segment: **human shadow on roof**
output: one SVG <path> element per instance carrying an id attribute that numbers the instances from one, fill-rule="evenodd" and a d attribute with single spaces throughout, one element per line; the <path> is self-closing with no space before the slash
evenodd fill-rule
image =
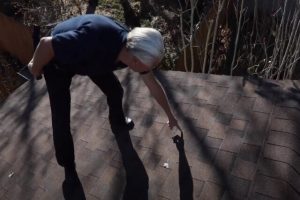
<path id="1" fill-rule="evenodd" d="M 65 200 L 86 200 L 85 194 L 81 183 L 79 178 L 76 173 L 76 177 L 71 181 L 64 181 L 62 185 L 63 193 L 63 197 L 64 195 Z"/>
<path id="2" fill-rule="evenodd" d="M 182 136 L 177 135 L 174 137 L 173 138 L 173 142 L 175 143 L 179 153 L 179 180 L 180 196 L 180 200 L 193 200 L 193 181 L 191 172 L 188 161 L 186 157 L 185 151 L 184 148 L 184 143 L 183 134 L 180 135 Z"/>
<path id="3" fill-rule="evenodd" d="M 123 163 L 126 173 L 126 185 L 123 196 L 123 200 L 131 200 L 135 199 L 142 200 L 148 200 L 148 195 L 149 181 L 147 173 L 143 164 L 134 148 L 131 140 L 128 131 L 121 131 L 114 135 L 115 136 L 122 158 Z"/>

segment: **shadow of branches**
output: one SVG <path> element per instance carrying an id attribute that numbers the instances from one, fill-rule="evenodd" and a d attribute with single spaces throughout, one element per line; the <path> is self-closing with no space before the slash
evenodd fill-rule
<path id="1" fill-rule="evenodd" d="M 212 152 L 209 151 L 209 148 L 199 135 L 196 126 L 195 126 L 193 121 L 189 118 L 183 117 L 186 115 L 185 114 L 180 105 L 176 104 L 178 105 L 176 110 L 177 110 L 179 116 L 178 117 L 180 121 L 184 126 L 192 135 L 192 139 L 196 141 L 198 143 L 199 149 L 199 153 L 200 151 L 204 155 L 207 160 L 212 160 L 213 157 Z M 223 169 L 218 164 L 214 164 L 213 166 L 216 172 L 216 173 L 220 180 L 224 188 L 227 192 L 227 197 L 230 199 L 234 199 L 234 197 L 231 192 L 232 190 L 230 182 Z M 156 76 L 164 86 L 168 88 L 172 87 L 172 83 L 166 78 L 164 74 L 158 71 L 157 70 L 156 75 Z M 171 91 L 166 91 L 168 97 L 170 101 L 170 103 L 174 105 L 177 102 L 174 95 L 173 95 Z"/>

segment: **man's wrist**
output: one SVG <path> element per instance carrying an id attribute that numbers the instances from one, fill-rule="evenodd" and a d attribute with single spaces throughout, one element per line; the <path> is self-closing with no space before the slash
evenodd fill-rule
<path id="1" fill-rule="evenodd" d="M 167 114 L 169 120 L 172 121 L 177 119 L 175 118 L 173 112 L 172 114 L 171 112 Z"/>

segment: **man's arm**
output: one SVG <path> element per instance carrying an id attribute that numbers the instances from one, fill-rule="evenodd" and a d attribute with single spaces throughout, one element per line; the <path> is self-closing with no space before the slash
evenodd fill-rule
<path id="1" fill-rule="evenodd" d="M 169 126 L 171 129 L 175 126 L 176 126 L 181 130 L 174 115 L 171 110 L 167 97 L 164 90 L 161 85 L 155 77 L 153 73 L 151 72 L 149 72 L 149 73 L 141 75 L 142 78 L 144 82 L 149 89 L 151 94 L 162 108 L 165 112 L 168 117 L 169 121 Z"/>
<path id="2" fill-rule="evenodd" d="M 34 76 L 36 77 L 40 76 L 43 72 L 43 68 L 54 56 L 54 52 L 52 44 L 52 37 L 42 37 L 34 53 L 33 57 L 29 63 L 28 65 L 29 69 Z"/>

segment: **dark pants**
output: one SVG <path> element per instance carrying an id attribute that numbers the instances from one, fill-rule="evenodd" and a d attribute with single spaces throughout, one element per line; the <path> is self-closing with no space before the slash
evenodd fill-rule
<path id="1" fill-rule="evenodd" d="M 56 65 L 50 64 L 44 68 L 44 75 L 49 95 L 52 117 L 52 121 L 54 145 L 58 164 L 67 168 L 75 168 L 74 146 L 70 128 L 70 103 L 71 99 L 70 94 L 70 85 L 74 74 L 58 68 Z M 107 97 L 107 101 L 109 108 L 109 119 L 113 133 L 116 134 L 122 129 L 126 127 L 122 105 L 123 89 L 117 77 L 111 72 L 104 75 L 96 76 L 90 76 L 91 80 L 102 90 Z"/>

